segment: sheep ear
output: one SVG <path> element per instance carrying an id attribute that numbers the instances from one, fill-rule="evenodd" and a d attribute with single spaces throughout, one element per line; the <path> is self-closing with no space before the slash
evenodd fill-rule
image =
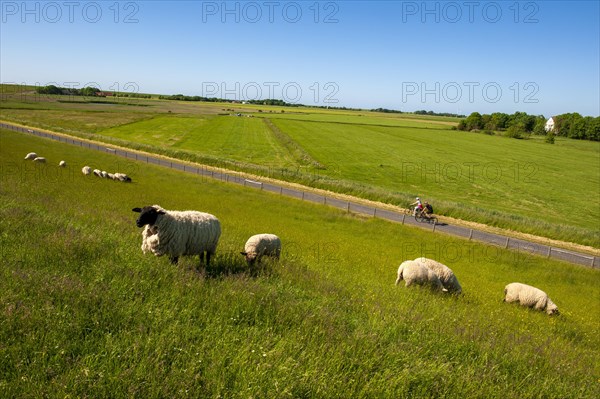
<path id="1" fill-rule="evenodd" d="M 134 208 L 131 210 L 134 212 L 141 213 L 142 209 L 138 207 Z"/>
<path id="2" fill-rule="evenodd" d="M 167 214 L 166 213 L 166 212 L 162 210 L 159 210 L 157 213 L 161 215 Z"/>

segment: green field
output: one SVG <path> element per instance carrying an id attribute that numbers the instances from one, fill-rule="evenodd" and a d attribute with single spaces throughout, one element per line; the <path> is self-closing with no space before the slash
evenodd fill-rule
<path id="1" fill-rule="evenodd" d="M 128 397 L 395 398 L 438 397 L 525 398 L 532 397 L 597 398 L 600 394 L 600 345 L 598 325 L 600 314 L 600 275 L 598 271 L 456 239 L 375 219 L 366 219 L 328 208 L 115 157 L 4 130 L 0 132 L 0 326 L 0 397 Z M 130 208 L 157 203 L 169 209 L 195 209 L 213 213 L 220 218 L 224 232 L 211 268 L 195 272 L 196 259 L 186 258 L 176 267 L 166 259 L 142 254 L 140 233 Z M 393 285 L 399 262 L 424 254 L 449 264 L 460 280 L 465 295 L 456 298 Z M 557 318 L 501 302 L 503 286 L 516 280 L 544 288 L 562 311 Z M 283 239 L 282 261 L 249 271 L 238 253 L 249 234 L 272 231 Z M 128 184 L 81 175 L 82 165 L 129 173 L 135 182 Z M 46 166 L 23 161 L 24 154 L 34 150 L 48 159 Z M 65 170 L 55 166 L 62 158 L 69 164 Z"/>
<path id="2" fill-rule="evenodd" d="M 429 116 L 302 108 L 287 108 L 252 105 L 128 99 L 118 99 L 134 104 L 91 104 L 80 99 L 72 103 L 59 103 L 61 96 L 25 97 L 15 95 L 4 95 L 0 119 L 72 134 L 196 162 L 253 173 L 407 207 L 418 196 L 430 201 L 438 214 L 593 247 L 600 248 L 600 189 L 600 143 L 558 139 L 553 146 L 536 136 L 526 141 L 451 130 L 457 119 Z M 26 105 L 34 108 L 21 109 Z"/>

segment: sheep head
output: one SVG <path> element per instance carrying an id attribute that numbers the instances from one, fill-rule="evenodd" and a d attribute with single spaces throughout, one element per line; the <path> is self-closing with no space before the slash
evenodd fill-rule
<path id="1" fill-rule="evenodd" d="M 155 224 L 157 219 L 159 215 L 163 215 L 167 213 L 162 209 L 155 206 L 146 206 L 142 208 L 137 207 L 132 209 L 133 212 L 141 213 L 139 217 L 136 221 L 136 225 L 140 228 L 146 225 L 150 225 L 151 226 Z"/>

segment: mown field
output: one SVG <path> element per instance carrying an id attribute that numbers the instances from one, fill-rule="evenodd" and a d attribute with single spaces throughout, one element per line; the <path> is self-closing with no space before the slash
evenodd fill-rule
<path id="1" fill-rule="evenodd" d="M 532 397 L 593 398 L 600 396 L 600 345 L 598 325 L 600 314 L 600 272 L 585 268 L 464 241 L 374 219 L 366 219 L 328 208 L 93 152 L 84 149 L 2 130 L 0 140 L 0 397 L 141 397 L 381 398 L 448 397 L 523 398 Z M 142 254 L 140 233 L 130 208 L 157 203 L 169 209 L 199 209 L 219 216 L 224 232 L 212 267 L 195 271 L 196 259 L 185 259 L 176 267 L 166 259 Z M 393 285 L 399 262 L 421 255 L 434 257 L 454 268 L 465 294 L 457 298 Z M 501 302 L 503 287 L 513 280 L 533 284 L 547 291 L 563 313 L 557 318 Z M 281 262 L 249 270 L 238 253 L 249 234 L 269 231 L 281 236 L 284 247 Z M 135 181 L 129 184 L 83 176 L 79 171 L 83 165 L 128 173 Z M 36 165 L 21 158 L 31 150 L 47 157 L 47 165 Z M 61 158 L 69 162 L 66 170 L 55 166 Z"/>
<path id="2" fill-rule="evenodd" d="M 406 207 L 418 196 L 430 201 L 438 214 L 593 247 L 600 248 L 600 190 L 600 170 L 596 167 L 600 159 L 599 143 L 557 139 L 554 145 L 546 144 L 542 138 L 519 140 L 451 130 L 456 119 L 415 115 L 333 110 L 271 107 L 254 105 L 198 103 L 120 98 L 104 104 L 93 104 L 75 96 L 70 103 L 59 102 L 63 96 L 34 96 L 4 95 L 0 119 L 67 133 L 170 156 L 295 182 Z"/>

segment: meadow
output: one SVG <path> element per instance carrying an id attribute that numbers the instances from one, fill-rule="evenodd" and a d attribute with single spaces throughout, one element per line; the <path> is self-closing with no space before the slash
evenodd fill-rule
<path id="1" fill-rule="evenodd" d="M 30 126 L 39 127 L 182 159 L 261 175 L 406 207 L 418 196 L 431 202 L 437 214 L 600 249 L 600 233 L 596 222 L 600 219 L 600 171 L 595 166 L 600 158 L 600 144 L 558 138 L 553 146 L 538 137 L 522 140 L 451 130 L 457 119 L 419 115 L 302 108 L 289 108 L 236 104 L 205 103 L 119 98 L 103 104 L 90 103 L 74 96 L 72 102 L 64 103 L 60 96 L 28 96 L 4 95 L 0 118 Z"/>
<path id="2" fill-rule="evenodd" d="M 129 397 L 394 398 L 437 397 L 524 398 L 544 397 L 595 398 L 600 395 L 600 344 L 597 321 L 600 316 L 600 272 L 589 269 L 449 237 L 215 181 L 17 133 L 0 130 L 0 140 L 0 396 L 27 398 L 52 397 Z M 224 230 L 214 263 L 207 269 L 196 270 L 196 259 L 184 258 L 178 266 L 140 251 L 141 237 L 131 208 L 156 203 L 170 209 L 197 209 L 218 215 Z M 457 298 L 393 285 L 399 262 L 422 255 L 433 257 L 449 265 L 459 277 L 465 294 Z M 562 311 L 557 318 L 502 302 L 503 286 L 516 280 L 544 288 Z M 247 237 L 258 232 L 274 232 L 282 238 L 284 249 L 281 261 L 249 270 L 238 253 Z M 80 169 L 84 165 L 128 173 L 134 179 L 131 185 L 82 175 Z M 50 162 L 38 166 L 21 158 L 32 150 L 44 155 Z M 68 161 L 65 170 L 55 166 L 60 158 Z"/>

